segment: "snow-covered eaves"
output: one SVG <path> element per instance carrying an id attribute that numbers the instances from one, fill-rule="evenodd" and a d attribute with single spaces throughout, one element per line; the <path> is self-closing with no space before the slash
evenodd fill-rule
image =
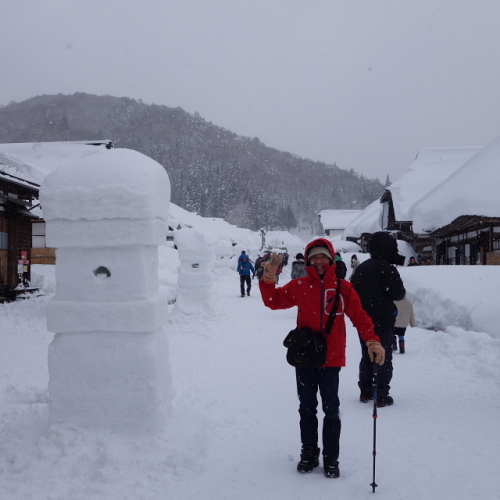
<path id="1" fill-rule="evenodd" d="M 431 191 L 444 182 L 469 160 L 481 151 L 482 147 L 462 147 L 458 148 L 422 148 L 415 159 L 401 176 L 386 189 L 391 192 L 396 222 L 413 221 L 412 207 Z"/>
<path id="2" fill-rule="evenodd" d="M 472 157 L 451 175 L 415 203 L 410 209 L 413 216 L 413 229 L 416 234 L 428 233 L 452 223 L 456 219 L 462 216 L 500 217 L 500 197 L 498 192 L 500 183 L 500 136 Z"/>
<path id="3" fill-rule="evenodd" d="M 112 143 L 108 140 L 102 141 L 80 141 L 58 142 L 12 143 L 0 144 L 0 162 L 4 171 L 19 178 L 38 184 L 42 183 L 47 174 L 67 164 L 72 159 L 102 152 L 103 150 L 112 148 Z"/>
<path id="4" fill-rule="evenodd" d="M 357 216 L 345 229 L 343 234 L 343 238 L 346 239 L 349 237 L 354 238 L 358 238 L 365 233 L 373 233 L 381 230 L 381 216 L 382 206 L 379 199 L 376 199 Z"/>
<path id="5" fill-rule="evenodd" d="M 3 170 L 4 165 L 0 162 L 0 178 L 5 182 L 21 188 L 25 188 L 27 190 L 31 192 L 35 192 L 37 195 L 40 185 L 38 184 L 16 176 L 9 173 Z"/>

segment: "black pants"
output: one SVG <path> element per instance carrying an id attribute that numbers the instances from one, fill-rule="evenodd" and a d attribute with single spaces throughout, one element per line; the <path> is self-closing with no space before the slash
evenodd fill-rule
<path id="1" fill-rule="evenodd" d="M 240 281 L 241 295 L 245 295 L 245 284 L 246 282 L 246 286 L 247 294 L 249 294 L 251 289 L 251 276 L 249 275 L 240 275 Z"/>
<path id="2" fill-rule="evenodd" d="M 400 340 L 404 340 L 405 332 L 406 332 L 406 328 L 398 327 L 394 327 L 393 330 L 393 334 L 396 336 L 398 336 Z"/>
<path id="3" fill-rule="evenodd" d="M 390 390 L 390 384 L 393 374 L 392 355 L 393 327 L 379 327 L 375 325 L 375 331 L 377 335 L 381 340 L 382 345 L 385 350 L 385 364 L 378 367 L 378 397 L 384 397 L 388 395 Z M 370 359 L 365 341 L 360 338 L 361 348 L 362 354 L 359 366 L 359 385 L 362 395 L 371 395 L 373 391 L 372 380 L 373 382 L 373 363 Z"/>
<path id="4" fill-rule="evenodd" d="M 323 448 L 323 455 L 336 460 L 339 455 L 339 446 L 341 427 L 341 421 L 339 415 L 339 409 L 340 403 L 338 395 L 339 377 L 340 367 L 328 367 L 326 368 L 296 368 L 296 377 L 299 405 L 301 441 L 303 446 L 317 446 L 318 440 L 318 426 L 317 409 L 318 403 L 317 394 L 319 389 L 324 414 L 322 434 Z"/>

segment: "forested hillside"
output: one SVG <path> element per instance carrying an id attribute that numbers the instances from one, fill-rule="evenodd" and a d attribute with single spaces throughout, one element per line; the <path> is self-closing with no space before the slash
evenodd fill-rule
<path id="1" fill-rule="evenodd" d="M 77 93 L 73 95 L 44 95 L 0 108 L 0 143 L 111 139 L 116 147 L 130 148 L 142 152 L 162 164 L 168 173 L 172 184 L 172 201 L 182 207 L 206 217 L 221 217 L 234 224 L 249 228 L 288 229 L 298 226 L 316 228 L 318 211 L 325 209 L 362 209 L 383 193 L 383 185 L 377 180 L 370 180 L 351 170 L 347 171 L 336 166 L 312 161 L 265 146 L 258 138 L 242 137 L 206 121 L 197 114 L 192 115 L 179 108 L 146 104 L 135 99 Z"/>

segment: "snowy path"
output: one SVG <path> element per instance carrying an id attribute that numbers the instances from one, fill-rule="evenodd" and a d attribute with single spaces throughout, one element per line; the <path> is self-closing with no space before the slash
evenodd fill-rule
<path id="1" fill-rule="evenodd" d="M 296 310 L 270 311 L 262 306 L 256 280 L 250 298 L 240 298 L 237 273 L 220 273 L 214 304 L 202 315 L 189 317 L 170 314 L 167 327 L 175 395 L 165 437 L 158 439 L 119 438 L 105 431 L 99 435 L 75 429 L 46 432 L 47 346 L 53 336 L 45 331 L 44 300 L 2 306 L 0 313 L 1 336 L 0 487 L 2 499 L 113 500 L 191 500 L 326 499 L 335 498 L 361 500 L 371 498 L 373 408 L 358 402 L 357 369 L 359 347 L 355 330 L 351 326 L 348 333 L 348 366 L 341 371 L 340 393 L 343 430 L 341 442 L 341 477 L 337 480 L 324 479 L 320 468 L 311 475 L 299 475 L 295 470 L 300 448 L 293 368 L 286 364 L 282 339 L 294 325 Z M 389 500 L 471 500 L 491 500 L 500 499 L 500 481 L 497 471 L 500 436 L 497 423 L 500 407 L 498 341 L 475 332 L 431 332 L 417 328 L 407 330 L 407 355 L 395 354 L 394 406 L 378 410 L 377 496 Z"/>
<path id="2" fill-rule="evenodd" d="M 194 401 L 198 401 L 207 420 L 205 431 L 209 440 L 200 457 L 205 472 L 196 478 L 201 498 L 303 498 L 310 495 L 321 499 L 333 489 L 344 498 L 363 498 L 370 496 L 373 421 L 371 406 L 359 403 L 356 383 L 359 347 L 355 330 L 350 326 L 348 346 L 349 364 L 341 373 L 341 405 L 343 424 L 341 447 L 341 478 L 333 484 L 318 472 L 305 477 L 294 472 L 299 452 L 298 418 L 293 369 L 284 360 L 285 350 L 281 343 L 288 330 L 294 327 L 295 310 L 273 311 L 263 308 L 257 288 L 250 298 L 239 298 L 237 280 L 235 276 L 221 288 L 221 300 L 226 316 L 195 335 L 198 350 L 190 343 L 183 342 L 187 357 L 192 359 L 190 390 L 195 389 Z M 394 407 L 379 410 L 378 432 L 377 481 L 385 498 L 444 498 L 464 499 L 478 495 L 478 484 L 486 499 L 500 498 L 493 470 L 498 444 L 496 426 L 499 404 L 490 394 L 498 394 L 498 386 L 493 377 L 493 370 L 484 377 L 482 357 L 474 361 L 474 344 L 457 342 L 458 352 L 450 345 L 451 337 L 419 329 L 408 329 L 408 354 L 395 356 Z M 226 359 L 216 360 L 216 351 L 223 352 Z M 218 485 L 211 497 L 210 485 Z M 171 343 L 181 348 L 180 338 Z M 182 365 L 173 371 L 187 372 Z M 184 357 L 171 356 L 177 363 Z"/>

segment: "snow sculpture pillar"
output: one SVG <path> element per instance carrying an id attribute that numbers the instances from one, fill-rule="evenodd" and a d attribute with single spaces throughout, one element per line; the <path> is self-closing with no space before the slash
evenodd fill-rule
<path id="1" fill-rule="evenodd" d="M 201 311 L 204 305 L 212 300 L 212 292 L 214 261 L 214 246 L 217 242 L 216 237 L 192 228 L 187 228 L 175 231 L 174 240 L 179 253 L 181 264 L 179 269 L 178 288 L 176 303 L 176 309 L 185 314 L 191 314 Z"/>
<path id="2" fill-rule="evenodd" d="M 135 151 L 124 149 L 110 149 L 94 153 L 48 175 L 40 189 L 40 200 L 47 226 L 47 244 L 56 248 L 56 294 L 48 309 L 48 330 L 57 333 L 49 348 L 49 411 L 51 424 L 68 423 L 86 427 L 106 427 L 119 430 L 127 429 L 142 432 L 157 432 L 163 427 L 170 400 L 170 370 L 167 339 L 163 327 L 167 306 L 160 300 L 158 282 L 158 246 L 165 243 L 170 190 L 169 178 L 163 167 L 153 160 Z"/>

